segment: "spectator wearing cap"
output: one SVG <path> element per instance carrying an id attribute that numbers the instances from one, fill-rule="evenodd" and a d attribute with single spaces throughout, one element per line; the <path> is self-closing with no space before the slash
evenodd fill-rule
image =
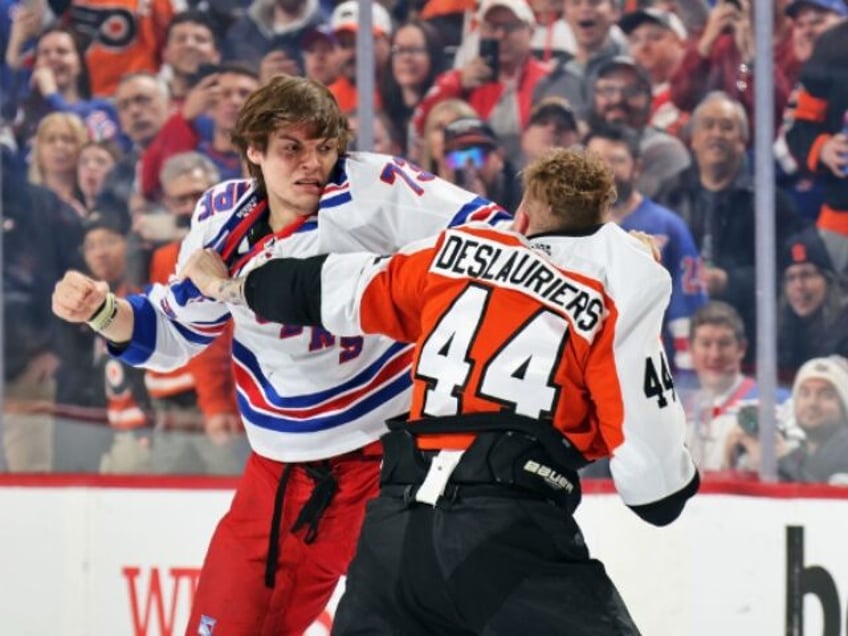
<path id="1" fill-rule="evenodd" d="M 552 96 L 543 99 L 534 107 L 528 124 L 522 133 L 521 142 L 522 158 L 520 166 L 524 166 L 540 158 L 553 148 L 567 148 L 576 144 L 580 141 L 581 135 L 580 125 L 573 110 L 564 98 Z"/>
<path id="2" fill-rule="evenodd" d="M 793 0 L 786 5 L 784 12 L 790 21 L 790 29 L 784 50 L 777 54 L 776 62 L 780 61 L 780 66 L 790 86 L 794 86 L 799 79 L 801 67 L 812 55 L 815 44 L 821 34 L 848 17 L 848 8 L 843 0 Z"/>
<path id="3" fill-rule="evenodd" d="M 652 89 L 652 96 L 650 125 L 676 136 L 678 136 L 689 117 L 672 103 L 670 93 L 670 78 L 683 56 L 688 35 L 682 22 L 675 14 L 655 8 L 650 7 L 632 12 L 623 16 L 619 23 L 621 30 L 627 35 L 629 53 L 637 63 L 649 73 Z"/>
<path id="4" fill-rule="evenodd" d="M 848 307 L 844 290 L 836 276 L 826 248 L 817 229 L 812 227 L 791 238 L 786 244 L 782 253 L 781 263 L 783 272 L 778 317 L 778 364 L 782 377 L 789 377 L 806 361 L 812 358 L 833 354 L 848 355 Z"/>
<path id="5" fill-rule="evenodd" d="M 56 470 L 97 472 L 112 452 L 113 445 L 120 447 L 113 470 L 101 472 L 148 472 L 149 438 L 152 422 L 142 369 L 134 369 L 108 355 L 105 341 L 89 330 L 80 330 L 66 346 L 63 357 L 76 374 L 85 377 L 96 390 L 92 404 L 105 410 L 105 417 L 110 429 L 109 434 L 83 421 L 80 401 L 71 402 L 77 408 L 70 410 L 67 401 L 62 406 L 57 424 Z M 95 212 L 85 221 L 82 248 L 85 269 L 96 279 L 107 283 L 114 293 L 123 296 L 133 290 L 126 281 L 127 263 L 127 247 L 126 230 L 115 215 Z"/>
<path id="6" fill-rule="evenodd" d="M 755 236 L 754 185 L 745 152 L 750 133 L 747 116 L 741 104 L 725 93 L 717 92 L 708 95 L 692 115 L 690 146 L 695 160 L 694 164 L 663 184 L 654 200 L 679 214 L 689 226 L 704 263 L 704 277 L 709 298 L 723 300 L 733 305 L 742 316 L 748 335 L 755 338 Z M 775 201 L 775 217 L 778 245 L 807 224 L 796 214 L 789 198 L 778 189 Z"/>
<path id="7" fill-rule="evenodd" d="M 247 62 L 257 66 L 268 74 L 281 71 L 291 74 L 302 74 L 303 62 L 301 52 L 301 39 L 311 28 L 326 22 L 326 17 L 321 8 L 318 0 L 254 0 L 245 13 L 230 26 L 224 38 L 223 49 L 225 59 Z"/>
<path id="8" fill-rule="evenodd" d="M 602 126 L 627 126 L 638 135 L 643 168 L 637 183 L 638 190 L 651 198 L 656 194 L 661 183 L 672 178 L 690 165 L 691 161 L 688 151 L 679 139 L 650 125 L 652 90 L 650 78 L 645 70 L 630 57 L 618 56 L 608 60 L 599 67 L 591 88 L 591 108 L 587 118 L 590 129 Z"/>
<path id="9" fill-rule="evenodd" d="M 459 97 L 467 100 L 496 133 L 507 156 L 517 157 L 520 150 L 520 134 L 529 121 L 537 85 L 549 72 L 549 66 L 532 56 L 530 45 L 536 18 L 525 0 L 484 0 L 477 14 L 482 38 L 497 40 L 498 62 L 496 69 L 491 68 L 479 54 L 462 68 L 449 71 L 438 77 L 435 84 L 416 110 L 414 117 L 416 130 L 420 132 L 427 114 L 434 104 L 449 97 Z"/>
<path id="10" fill-rule="evenodd" d="M 702 262 L 689 229 L 679 215 L 656 203 L 639 191 L 636 184 L 641 166 L 638 137 L 627 128 L 603 127 L 591 131 L 584 142 L 587 150 L 600 156 L 610 167 L 613 173 L 618 197 L 609 210 L 608 218 L 626 230 L 637 230 L 651 235 L 660 252 L 660 261 L 670 274 L 672 282 L 671 298 L 664 317 L 663 338 L 669 360 L 677 370 L 691 370 L 692 364 L 688 344 L 691 315 L 708 300 L 702 280 Z"/>
<path id="11" fill-rule="evenodd" d="M 685 112 L 692 112 L 708 93 L 718 90 L 723 91 L 741 103 L 753 128 L 754 124 L 754 97 L 753 58 L 755 53 L 750 0 L 739 0 L 732 2 L 718 2 L 711 10 L 703 31 L 691 38 L 683 57 L 671 78 L 671 99 L 678 108 Z M 775 130 L 780 121 L 791 88 L 779 65 L 774 66 L 774 94 Z"/>
<path id="12" fill-rule="evenodd" d="M 802 68 L 800 86 L 791 124 L 786 134 L 786 140 L 794 158 L 805 174 L 811 175 L 822 189 L 823 201 L 816 219 L 836 271 L 843 277 L 848 273 L 848 163 L 848 133 L 845 129 L 845 114 L 848 110 L 848 66 L 845 62 L 848 57 L 848 20 L 842 20 L 818 38 L 812 56 Z"/>
<path id="13" fill-rule="evenodd" d="M 398 27 L 392 35 L 390 69 L 379 89 L 384 112 L 391 120 L 392 126 L 398 133 L 402 154 L 406 156 L 408 149 L 409 127 L 414 109 L 446 67 L 443 48 L 439 35 L 431 25 L 423 21 L 413 20 Z"/>
<path id="14" fill-rule="evenodd" d="M 804 438 L 795 444 L 780 430 L 776 440 L 777 470 L 780 481 L 807 483 L 827 483 L 837 485 L 848 485 L 848 360 L 838 355 L 812 358 L 800 368 L 793 383 L 792 393 L 793 427 L 798 427 Z M 738 447 L 744 449 L 748 463 L 758 470 L 761 456 L 758 435 L 737 426 L 728 437 L 727 447 L 728 455 L 732 456 Z"/>
<path id="15" fill-rule="evenodd" d="M 547 78 L 540 84 L 536 95 L 537 99 L 551 95 L 556 95 L 565 98 L 577 112 L 583 115 L 589 106 L 589 85 L 599 66 L 615 56 L 626 54 L 626 43 L 616 23 L 620 15 L 620 3 L 616 0 L 564 0 L 564 18 L 575 38 L 576 47 L 573 55 L 558 61 Z"/>
<path id="16" fill-rule="evenodd" d="M 358 101 L 356 83 L 356 44 L 359 22 L 359 0 L 346 0 L 335 8 L 330 19 L 330 26 L 340 46 L 340 77 L 329 87 L 343 112 L 349 112 L 356 109 Z M 373 43 L 376 85 L 374 98 L 375 108 L 382 109 L 381 97 L 378 88 L 384 83 L 389 72 L 390 42 L 393 30 L 391 18 L 387 10 L 377 2 L 372 2 Z"/>
<path id="17" fill-rule="evenodd" d="M 316 26 L 305 33 L 302 42 L 304 65 L 304 75 L 308 78 L 330 87 L 338 78 L 340 73 L 340 48 L 333 32 L 329 25 Z"/>
<path id="18" fill-rule="evenodd" d="M 514 211 L 521 199 L 521 189 L 515 168 L 506 156 L 497 136 L 489 125 L 479 118 L 459 118 L 447 126 L 444 133 L 445 145 L 445 160 L 448 170 L 448 180 L 485 198 L 492 200 L 507 210 Z"/>
<path id="19" fill-rule="evenodd" d="M 423 134 L 417 138 L 411 148 L 411 157 L 416 161 L 426 170 L 444 178 L 450 174 L 445 162 L 445 140 L 444 131 L 449 124 L 458 119 L 466 117 L 478 117 L 477 112 L 464 100 L 457 98 L 448 98 L 435 104 L 426 117 Z"/>
<path id="20" fill-rule="evenodd" d="M 168 84 L 175 108 L 180 106 L 194 82 L 194 77 L 201 65 L 218 64 L 221 58 L 214 24 L 205 12 L 194 10 L 188 10 L 175 15 L 168 25 L 165 44 L 162 55 L 166 65 L 162 71 Z"/>

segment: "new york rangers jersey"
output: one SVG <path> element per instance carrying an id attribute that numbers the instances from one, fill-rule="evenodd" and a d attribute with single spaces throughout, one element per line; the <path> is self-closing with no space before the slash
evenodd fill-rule
<path id="1" fill-rule="evenodd" d="M 258 454 L 277 461 L 296 462 L 323 459 L 354 450 L 377 439 L 385 430 L 384 420 L 408 410 L 412 348 L 380 336 L 339 337 L 323 329 L 297 327 L 263 321 L 245 306 L 229 306 L 202 296 L 190 281 L 173 278 L 168 285 L 154 285 L 147 294 L 129 297 L 135 317 L 132 340 L 122 351 L 114 348 L 112 353 L 133 364 L 156 370 L 169 370 L 180 366 L 210 343 L 221 331 L 230 314 L 234 322 L 233 356 L 239 407 L 251 446 Z M 498 206 L 423 171 L 401 159 L 372 153 L 351 153 L 340 159 L 323 191 L 317 213 L 277 232 L 258 237 L 250 232 L 266 223 L 268 201 L 259 195 L 250 180 L 225 181 L 206 192 L 196 207 L 189 235 L 183 240 L 177 272 L 196 249 L 213 248 L 221 254 L 232 275 L 243 275 L 271 259 L 360 250 L 392 253 L 408 242 L 437 234 L 442 228 L 471 221 L 508 222 L 511 218 Z"/>
<path id="2" fill-rule="evenodd" d="M 702 260 L 689 229 L 681 217 L 664 207 L 645 197 L 637 208 L 621 221 L 620 226 L 627 230 L 639 230 L 652 235 L 659 244 L 662 262 L 672 278 L 672 292 L 664 323 L 663 336 L 667 351 L 677 369 L 692 369 L 692 363 L 688 344 L 691 315 L 708 300 L 703 279 Z"/>
<path id="3" fill-rule="evenodd" d="M 505 411 L 528 417 L 548 419 L 589 459 L 611 456 L 611 473 L 624 502 L 632 506 L 655 502 L 681 491 L 695 479 L 695 467 L 685 447 L 685 416 L 674 386 L 659 336 L 671 288 L 669 275 L 646 252 L 643 246 L 614 224 L 606 224 L 590 235 L 549 234 L 528 238 L 475 223 L 445 231 L 438 237 L 408 246 L 389 259 L 375 259 L 373 254 L 330 254 L 321 269 L 320 321 L 338 334 L 382 333 L 404 341 L 417 341 L 410 419 Z M 423 436 L 418 443 L 423 448 L 466 448 L 472 436 L 454 435 Z M 280 308 L 291 298 L 303 299 L 290 291 L 281 298 Z M 300 284 L 286 288 L 305 290 Z"/>

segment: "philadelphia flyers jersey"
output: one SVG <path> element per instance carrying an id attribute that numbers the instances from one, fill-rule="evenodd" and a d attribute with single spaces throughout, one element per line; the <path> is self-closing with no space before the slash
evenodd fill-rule
<path id="1" fill-rule="evenodd" d="M 380 333 L 401 341 L 416 342 L 410 419 L 487 412 L 508 412 L 551 421 L 589 459 L 611 456 L 611 470 L 618 489 L 628 506 L 653 502 L 684 488 L 695 476 L 695 467 L 684 444 L 685 419 L 660 338 L 671 291 L 670 276 L 639 242 L 614 224 L 604 224 L 589 235 L 548 234 L 530 238 L 478 224 L 447 229 L 436 239 L 410 245 L 389 259 L 371 254 L 330 254 L 321 269 L 321 320 L 325 327 L 337 334 Z M 432 436 L 419 440 L 423 448 L 463 448 L 471 441 L 470 436 Z"/>

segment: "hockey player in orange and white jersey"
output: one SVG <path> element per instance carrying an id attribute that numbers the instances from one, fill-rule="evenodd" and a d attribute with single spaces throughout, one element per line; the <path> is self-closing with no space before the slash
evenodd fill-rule
<path id="1" fill-rule="evenodd" d="M 377 493 L 380 452 L 378 437 L 385 432 L 385 420 L 408 409 L 412 347 L 383 337 L 339 337 L 321 328 L 306 328 L 262 320 L 246 307 L 219 302 L 202 295 L 190 281 L 174 279 L 169 285 L 154 285 L 150 293 L 117 300 L 102 285 L 75 271 L 58 283 L 53 296 L 53 311 L 70 322 L 86 322 L 110 341 L 113 354 L 134 365 L 162 371 L 181 366 L 219 335 L 231 315 L 234 325 L 233 352 L 239 409 L 252 451 L 230 509 L 215 531 L 198 583 L 188 634 L 209 633 L 243 636 L 299 634 L 320 614 L 352 557 L 367 498 Z M 510 219 L 501 208 L 394 157 L 369 153 L 344 153 L 349 134 L 346 120 L 325 86 L 302 78 L 280 76 L 251 94 L 239 116 L 233 139 L 254 179 L 227 181 L 207 191 L 199 201 L 181 250 L 178 269 L 200 248 L 214 249 L 236 276 L 275 258 L 354 250 L 395 251 L 408 242 L 436 234 L 445 227 L 471 220 L 492 221 Z"/>
<path id="2" fill-rule="evenodd" d="M 594 459 L 609 457 L 615 485 L 624 502 L 647 522 L 662 526 L 676 519 L 699 485 L 698 473 L 684 444 L 685 421 L 659 335 L 671 290 L 670 276 L 642 244 L 612 223 L 602 224 L 603 212 L 616 196 L 610 171 L 599 159 L 571 150 L 557 150 L 525 170 L 525 198 L 515 220 L 528 236 L 477 224 L 445 230 L 438 238 L 417 243 L 388 258 L 366 253 L 275 260 L 240 278 L 229 279 L 217 256 L 199 251 L 184 272 L 207 294 L 243 301 L 260 316 L 287 324 L 322 325 L 338 334 L 378 333 L 416 344 L 410 420 L 392 422 L 385 438 L 380 497 L 370 505 L 335 623 L 333 634 L 635 634 L 639 632 L 600 563 L 590 558 L 572 513 L 581 499 L 577 469 Z"/>

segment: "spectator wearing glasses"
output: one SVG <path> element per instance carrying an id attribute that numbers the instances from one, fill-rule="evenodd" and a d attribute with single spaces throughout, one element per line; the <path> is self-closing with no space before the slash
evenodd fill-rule
<path id="1" fill-rule="evenodd" d="M 98 198 L 96 207 L 105 213 L 116 214 L 120 217 L 122 223 L 129 227 L 131 220 L 131 201 L 138 196 L 138 186 L 136 182 L 141 156 L 161 128 L 168 116 L 170 105 L 169 93 L 166 84 L 154 75 L 149 73 L 131 73 L 122 77 L 119 83 L 114 96 L 122 131 L 132 141 L 132 148 L 121 157 L 107 176 L 103 189 Z"/>
<path id="2" fill-rule="evenodd" d="M 508 211 L 516 210 L 522 194 L 516 169 L 508 158 L 498 138 L 489 125 L 479 118 L 472 117 L 459 119 L 446 126 L 444 133 L 445 162 L 448 169 L 449 179 L 458 185 L 495 202 Z"/>
<path id="3" fill-rule="evenodd" d="M 781 260 L 783 275 L 778 318 L 778 365 L 783 377 L 790 379 L 801 365 L 811 358 L 833 354 L 848 355 L 848 306 L 845 294 L 839 283 L 827 250 L 817 229 L 811 227 L 789 239 L 784 248 Z"/>
<path id="4" fill-rule="evenodd" d="M 438 33 L 430 24 L 420 21 L 412 21 L 398 27 L 392 36 L 391 49 L 390 71 L 386 76 L 386 81 L 378 87 L 380 92 L 384 112 L 388 115 L 399 134 L 402 154 L 406 155 L 409 147 L 409 127 L 414 109 L 433 84 L 437 76 L 445 70 L 444 50 Z"/>
<path id="5" fill-rule="evenodd" d="M 477 14 L 482 38 L 497 40 L 497 68 L 490 67 L 492 60 L 477 56 L 460 69 L 451 70 L 438 77 L 434 86 L 422 101 L 414 116 L 416 129 L 420 132 L 427 114 L 436 103 L 449 97 L 465 98 L 495 132 L 507 156 L 518 157 L 520 150 L 520 136 L 529 121 L 537 85 L 549 73 L 549 66 L 532 56 L 531 43 L 535 21 L 534 14 L 525 0 L 484 0 Z"/>
<path id="6" fill-rule="evenodd" d="M 588 122 L 590 129 L 607 126 L 625 126 L 633 130 L 639 137 L 639 149 L 643 167 L 636 188 L 646 196 L 653 197 L 657 192 L 661 183 L 673 177 L 689 166 L 691 161 L 688 151 L 679 139 L 650 125 L 652 94 L 651 80 L 647 72 L 630 57 L 620 56 L 608 60 L 600 66 L 591 88 L 591 109 L 588 115 Z"/>
<path id="7" fill-rule="evenodd" d="M 151 470 L 156 473 L 204 474 L 236 474 L 240 472 L 247 452 L 235 397 L 235 383 L 229 359 L 233 330 L 229 323 L 223 334 L 184 366 L 168 372 L 146 371 L 144 378 L 154 414 L 153 452 L 151 456 Z M 216 167 L 208 158 L 196 151 L 173 155 L 164 164 L 160 174 L 167 216 L 173 220 L 173 240 L 155 250 L 150 261 L 149 283 L 166 284 L 175 273 L 182 238 L 188 233 L 193 212 L 205 192 L 220 181 Z"/>

